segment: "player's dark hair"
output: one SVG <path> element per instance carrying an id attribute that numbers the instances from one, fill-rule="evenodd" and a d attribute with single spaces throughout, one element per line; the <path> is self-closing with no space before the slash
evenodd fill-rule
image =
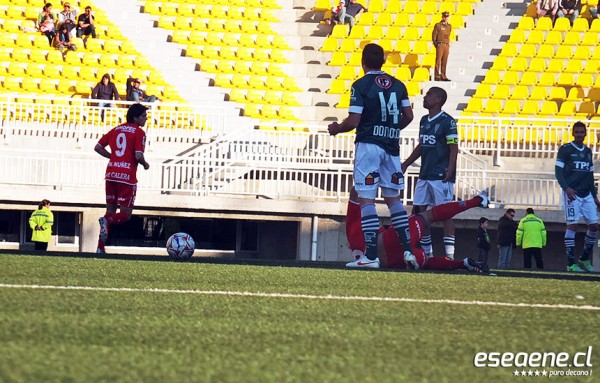
<path id="1" fill-rule="evenodd" d="M 362 53 L 362 64 L 366 67 L 370 69 L 379 70 L 385 62 L 384 51 L 382 47 L 374 43 L 370 43 L 365 46 Z"/>
<path id="2" fill-rule="evenodd" d="M 447 100 L 447 93 L 443 88 L 437 87 L 434 87 L 430 88 L 430 91 L 433 91 L 436 97 L 440 98 L 440 105 L 443 106 Z"/>
<path id="3" fill-rule="evenodd" d="M 587 130 L 587 126 L 582 121 L 578 121 L 576 122 L 575 122 L 572 128 L 573 130 L 577 127 L 582 127 Z"/>
<path id="4" fill-rule="evenodd" d="M 130 106 L 127 112 L 127 123 L 134 123 L 134 119 L 140 116 L 145 113 L 148 109 L 148 108 L 138 103 L 137 103 Z"/>
<path id="5" fill-rule="evenodd" d="M 534 210 L 531 208 L 527 208 L 526 210 L 526 214 L 534 214 Z"/>
<path id="6" fill-rule="evenodd" d="M 489 220 L 485 217 L 481 217 L 479 220 L 479 225 L 481 225 L 488 221 Z"/>
<path id="7" fill-rule="evenodd" d="M 511 208 L 510 208 L 508 209 L 507 209 L 505 214 L 511 214 L 515 213 L 515 210 Z"/>
<path id="8" fill-rule="evenodd" d="M 38 210 L 43 208 L 44 206 L 48 206 L 50 203 L 50 201 L 46 199 L 43 199 L 38 206 Z"/>

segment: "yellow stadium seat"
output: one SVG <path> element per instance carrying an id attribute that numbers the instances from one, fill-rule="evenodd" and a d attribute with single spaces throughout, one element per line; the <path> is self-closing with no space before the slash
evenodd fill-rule
<path id="1" fill-rule="evenodd" d="M 333 27 L 332 32 L 330 36 L 336 38 L 343 38 L 343 39 L 347 38 L 348 34 L 348 30 L 349 26 L 346 24 L 340 25 L 342 24 L 338 24 Z"/>
<path id="2" fill-rule="evenodd" d="M 482 112 L 487 113 L 494 114 L 499 113 L 502 109 L 503 106 L 501 101 L 497 99 L 488 99 L 486 103 L 482 111 Z"/>
<path id="3" fill-rule="evenodd" d="M 477 87 L 475 92 L 472 97 L 485 99 L 490 98 L 493 92 L 492 89 L 491 85 L 482 83 Z"/>
<path id="4" fill-rule="evenodd" d="M 546 69 L 547 72 L 559 73 L 563 71 L 565 67 L 563 59 L 551 59 Z"/>
<path id="5" fill-rule="evenodd" d="M 332 52 L 337 51 L 339 47 L 338 38 L 335 38 L 330 36 L 325 39 L 325 40 L 322 47 L 319 50 L 323 52 Z"/>
<path id="6" fill-rule="evenodd" d="M 580 103 L 576 114 L 577 115 L 584 118 L 589 118 L 595 115 L 596 111 L 595 104 L 592 102 L 587 101 Z"/>
<path id="7" fill-rule="evenodd" d="M 572 101 L 580 101 L 585 98 L 585 95 L 583 89 L 578 87 L 572 87 L 569 91 L 565 100 Z"/>
<path id="8" fill-rule="evenodd" d="M 528 16 L 524 16 L 520 18 L 520 19 L 516 29 L 520 30 L 529 31 L 533 30 L 535 26 L 535 25 L 533 17 Z"/>
<path id="9" fill-rule="evenodd" d="M 581 32 L 587 32 L 589 28 L 589 22 L 584 18 L 576 18 L 571 29 L 572 31 Z"/>
<path id="10" fill-rule="evenodd" d="M 510 71 L 509 72 L 505 72 L 500 81 L 500 84 L 509 85 L 515 85 L 519 84 L 520 79 L 519 78 L 519 73 Z"/>
<path id="11" fill-rule="evenodd" d="M 519 85 L 529 86 L 533 86 L 537 84 L 538 82 L 538 77 L 536 73 L 534 72 L 529 71 L 523 73 L 519 81 Z"/>
<path id="12" fill-rule="evenodd" d="M 367 33 L 366 29 L 364 25 L 355 25 L 350 32 L 348 36 L 349 39 L 362 39 L 366 37 Z"/>
<path id="13" fill-rule="evenodd" d="M 577 74 L 582 73 L 583 69 L 582 61 L 573 59 L 574 60 L 568 60 L 567 65 L 564 69 L 566 73 Z"/>
<path id="14" fill-rule="evenodd" d="M 504 104 L 503 108 L 501 113 L 507 115 L 518 115 L 520 111 L 521 107 L 520 102 L 517 100 L 507 100 Z"/>
<path id="15" fill-rule="evenodd" d="M 527 86 L 522 85 L 518 85 L 514 87 L 513 88 L 510 97 L 513 100 L 524 100 L 528 99 L 529 95 L 529 91 Z"/>
<path id="16" fill-rule="evenodd" d="M 358 44 L 358 40 L 350 38 L 343 40 L 340 46 L 339 51 L 342 52 L 348 52 L 348 53 L 356 51 L 358 47 L 357 42 Z"/>
<path id="17" fill-rule="evenodd" d="M 556 81 L 556 85 L 565 87 L 569 87 L 574 85 L 575 83 L 574 74 L 572 73 L 568 73 L 564 72 L 566 73 L 560 73 Z"/>
<path id="18" fill-rule="evenodd" d="M 491 97 L 491 98 L 496 99 L 505 100 L 510 98 L 511 91 L 511 87 L 510 86 L 501 84 L 496 86 Z"/>
<path id="19" fill-rule="evenodd" d="M 392 15 L 392 14 L 387 12 L 385 13 L 381 13 L 379 14 L 375 23 L 376 26 L 385 26 L 383 27 L 391 26 L 393 22 Z"/>
<path id="20" fill-rule="evenodd" d="M 571 29 L 571 24 L 569 18 L 565 17 L 560 17 L 555 20 L 554 25 L 552 29 L 555 31 L 564 32 L 570 31 Z"/>
<path id="21" fill-rule="evenodd" d="M 371 12 L 366 12 L 368 13 L 364 13 L 360 14 L 360 15 L 354 19 L 357 19 L 357 26 L 359 25 L 364 26 L 368 25 L 372 25 L 375 23 L 374 14 Z"/>
<path id="22" fill-rule="evenodd" d="M 600 88 L 598 88 L 594 87 L 594 88 L 589 89 L 587 94 L 585 99 L 593 102 L 596 102 L 600 101 Z"/>
<path id="23" fill-rule="evenodd" d="M 404 2 L 404 5 L 403 10 L 405 14 L 416 14 L 420 12 L 420 4 L 418 1 L 414 0 L 408 0 Z"/>
<path id="24" fill-rule="evenodd" d="M 508 57 L 516 57 L 518 52 L 517 44 L 509 43 L 505 43 L 500 53 L 499 52 L 499 56 Z"/>
<path id="25" fill-rule="evenodd" d="M 545 59 L 537 57 L 531 59 L 529 63 L 528 70 L 532 72 L 544 72 L 546 68 L 546 63 Z"/>
<path id="26" fill-rule="evenodd" d="M 425 14 L 419 13 L 418 13 L 413 16 L 412 23 L 413 27 L 425 27 L 429 26 L 430 22 L 429 16 Z"/>
<path id="27" fill-rule="evenodd" d="M 21 84 L 23 80 L 22 78 L 14 77 L 6 77 L 3 82 L 3 88 L 9 91 L 19 91 L 23 88 L 21 88 Z"/>
<path id="28" fill-rule="evenodd" d="M 557 115 L 563 117 L 573 117 L 577 111 L 576 103 L 573 101 L 563 101 L 560 106 L 559 111 L 558 109 Z"/>
<path id="29" fill-rule="evenodd" d="M 546 87 L 540 86 L 538 87 L 534 87 L 531 92 L 531 94 L 529 98 L 529 100 L 536 101 L 546 100 L 548 97 Z"/>
<path id="30" fill-rule="evenodd" d="M 518 57 L 513 59 L 508 69 L 511 71 L 523 72 L 527 70 L 528 68 L 528 64 L 527 59 L 526 59 L 522 57 Z"/>
<path id="31" fill-rule="evenodd" d="M 562 45 L 564 46 L 559 46 L 556 51 L 554 57 L 556 59 L 570 59 L 573 54 L 571 47 L 571 46 Z"/>
<path id="32" fill-rule="evenodd" d="M 402 27 L 406 27 L 410 25 L 411 23 L 410 17 L 408 13 L 405 12 L 403 13 L 396 14 L 396 16 L 393 23 L 393 26 Z"/>
<path id="33" fill-rule="evenodd" d="M 581 41 L 581 45 L 590 46 L 596 46 L 600 43 L 599 42 L 598 32 L 593 32 L 589 31 L 591 32 L 586 32 L 584 33 Z"/>
<path id="34" fill-rule="evenodd" d="M 563 40 L 562 45 L 566 45 L 577 46 L 580 44 L 581 36 L 580 38 L 580 33 L 575 31 L 568 31 L 570 32 L 566 32 Z"/>
<path id="35" fill-rule="evenodd" d="M 592 59 L 587 61 L 585 66 L 583 70 L 583 73 L 597 74 L 600 70 L 600 60 L 599 60 Z"/>
<path id="36" fill-rule="evenodd" d="M 538 101 L 533 100 L 529 99 L 531 100 L 526 100 L 523 105 L 521 112 L 521 114 L 526 115 L 537 115 L 539 111 L 539 106 Z"/>
<path id="37" fill-rule="evenodd" d="M 546 87 L 554 86 L 556 82 L 555 73 L 545 72 L 540 75 L 538 83 L 539 86 L 548 86 Z"/>
<path id="38" fill-rule="evenodd" d="M 35 78 L 28 77 L 24 78 L 22 83 L 21 86 L 22 89 L 27 92 L 37 92 L 39 89 L 39 79 Z"/>
<path id="39" fill-rule="evenodd" d="M 412 79 L 413 82 L 425 82 L 430 80 L 430 72 L 428 68 L 420 67 L 416 68 L 415 68 Z"/>
<path id="40" fill-rule="evenodd" d="M 575 82 L 575 86 L 579 88 L 589 88 L 593 86 L 594 82 L 594 77 L 589 73 L 579 73 Z"/>
<path id="41" fill-rule="evenodd" d="M 34 78 L 42 78 L 43 76 L 42 66 L 40 65 L 28 65 L 26 71 L 27 76 Z"/>
<path id="42" fill-rule="evenodd" d="M 561 101 L 565 99 L 566 97 L 566 91 L 564 87 L 560 86 L 555 86 L 550 89 L 550 92 L 548 96 L 548 100 L 557 101 Z"/>
<path id="43" fill-rule="evenodd" d="M 516 56 L 519 57 L 528 58 L 532 58 L 536 56 L 537 52 L 537 46 L 532 44 L 523 44 L 518 51 Z"/>
<path id="44" fill-rule="evenodd" d="M 592 55 L 592 53 L 589 46 L 577 46 L 574 52 L 572 57 L 574 60 L 581 61 L 585 61 L 589 59 Z"/>
<path id="45" fill-rule="evenodd" d="M 547 59 L 550 59 L 554 57 L 554 50 L 553 46 L 544 44 L 544 45 L 539 46 L 535 57 Z"/>
<path id="46" fill-rule="evenodd" d="M 425 1 L 421 3 L 421 6 L 420 13 L 429 15 L 433 15 L 438 13 L 438 6 L 436 2 L 429 1 Z"/>
<path id="47" fill-rule="evenodd" d="M 481 98 L 471 98 L 468 102 L 466 107 L 464 110 L 467 112 L 480 113 L 483 109 L 483 103 Z"/>
<path id="48" fill-rule="evenodd" d="M 548 31 L 552 30 L 553 26 L 553 22 L 551 18 L 549 17 L 542 17 L 538 19 L 534 29 L 544 31 Z"/>
<path id="49" fill-rule="evenodd" d="M 517 44 L 521 44 L 523 43 L 527 40 L 527 36 L 523 30 L 515 29 L 517 30 L 513 30 L 507 42 Z"/>
<path id="50" fill-rule="evenodd" d="M 546 33 L 544 44 L 549 45 L 558 45 L 562 44 L 563 40 L 562 33 L 558 31 L 549 31 L 544 33 Z"/>
<path id="51" fill-rule="evenodd" d="M 494 84 L 499 84 L 501 79 L 501 71 L 491 70 L 492 69 L 488 70 L 482 83 L 487 84 L 496 85 Z"/>
<path id="52" fill-rule="evenodd" d="M 459 15 L 468 16 L 473 15 L 473 8 L 470 2 L 459 2 L 456 9 L 456 14 Z"/>

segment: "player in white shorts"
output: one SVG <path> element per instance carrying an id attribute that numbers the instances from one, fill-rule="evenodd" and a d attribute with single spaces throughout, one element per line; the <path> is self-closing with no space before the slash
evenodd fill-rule
<path id="1" fill-rule="evenodd" d="M 421 118 L 419 133 L 419 143 L 402 165 L 403 172 L 420 157 L 422 162 L 417 183 L 414 191 L 413 204 L 417 211 L 423 211 L 430 206 L 436 206 L 453 201 L 456 170 L 456 163 L 458 152 L 458 138 L 456 122 L 452 117 L 441 109 L 447 99 L 447 93 L 443 88 L 433 87 L 428 90 L 423 99 L 423 106 L 430 112 Z M 445 253 L 448 258 L 454 259 L 455 245 L 455 228 L 452 219 L 443 220 L 444 232 L 444 241 Z M 422 239 L 421 244 L 427 255 L 431 256 L 432 250 L 430 233 L 428 228 Z"/>
<path id="2" fill-rule="evenodd" d="M 563 203 L 565 210 L 565 218 L 567 226 L 564 239 L 568 264 L 566 270 L 574 272 L 594 271 L 590 261 L 596 241 L 598 229 L 598 215 L 597 210 L 600 206 L 600 202 L 597 197 L 597 190 L 594 183 L 594 170 L 592 150 L 583 143 L 587 133 L 587 127 L 583 122 L 577 121 L 572 128 L 573 141 L 564 145 L 559 148 L 555 165 L 555 176 L 563 191 Z M 577 263 L 575 260 L 575 236 L 578 222 L 583 217 L 588 227 L 584 241 L 584 250 Z"/>
<path id="3" fill-rule="evenodd" d="M 382 195 L 390 211 L 391 220 L 404 250 L 404 258 L 407 265 L 417 266 L 417 261 L 412 253 L 409 238 L 408 215 L 398 192 L 404 188 L 404 181 L 399 158 L 399 143 L 400 133 L 413 119 L 412 109 L 406 87 L 401 81 L 380 70 L 386 59 L 383 48 L 376 44 L 367 44 L 362 51 L 362 65 L 365 75 L 352 84 L 349 114 L 339 125 L 336 121 L 328 126 L 329 134 L 334 135 L 356 129 L 354 179 L 355 189 L 358 193 L 361 210 L 361 225 L 365 242 L 365 253 L 358 260 L 348 263 L 348 267 L 378 268 L 380 264 L 377 247 L 377 240 L 380 223 L 375 204 L 378 188 L 382 189 Z"/>

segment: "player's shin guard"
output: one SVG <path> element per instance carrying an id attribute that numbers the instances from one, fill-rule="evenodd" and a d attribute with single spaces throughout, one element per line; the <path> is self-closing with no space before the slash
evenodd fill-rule
<path id="1" fill-rule="evenodd" d="M 466 201 L 459 201 L 447 203 L 441 205 L 435 206 L 431 209 L 433 221 L 443 221 L 451 218 L 458 214 L 474 207 L 478 207 L 481 201 L 481 197 L 478 196 L 474 198 Z"/>
<path id="2" fill-rule="evenodd" d="M 421 246 L 427 256 L 431 255 L 432 251 L 432 242 L 431 235 L 429 234 L 423 236 L 420 242 Z"/>
<path id="3" fill-rule="evenodd" d="M 361 225 L 361 209 L 358 203 L 353 201 L 349 201 L 347 206 L 346 223 L 346 233 L 349 246 L 350 250 L 355 251 L 357 250 L 360 251 L 364 254 L 365 250 L 365 243 Z"/>
<path id="4" fill-rule="evenodd" d="M 408 215 L 404 207 L 400 201 L 396 201 L 389 206 L 391 217 L 392 224 L 396 231 L 402 245 L 404 251 L 408 251 L 412 252 L 410 245 L 410 235 L 408 225 Z"/>
<path id="5" fill-rule="evenodd" d="M 574 256 L 575 242 L 575 231 L 574 231 L 567 229 L 565 233 L 564 240 L 565 248 L 568 261 L 568 266 L 572 266 L 575 262 Z"/>
<path id="6" fill-rule="evenodd" d="M 368 204 L 361 207 L 361 224 L 366 248 L 365 254 L 368 259 L 373 260 L 377 258 L 377 241 L 379 226 L 379 220 L 376 209 L 374 204 Z"/>
<path id="7" fill-rule="evenodd" d="M 593 249 L 596 242 L 597 235 L 597 231 L 592 231 L 588 229 L 585 236 L 584 243 L 584 250 L 582 255 L 580 258 L 581 261 L 585 261 L 590 259 L 591 254 L 593 253 Z"/>
<path id="8" fill-rule="evenodd" d="M 443 237 L 444 244 L 446 256 L 447 257 L 451 259 L 454 259 L 455 245 L 455 236 L 451 235 L 449 235 Z"/>

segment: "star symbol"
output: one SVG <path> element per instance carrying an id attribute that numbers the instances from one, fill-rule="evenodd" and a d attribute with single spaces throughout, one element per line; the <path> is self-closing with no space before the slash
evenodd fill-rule
<path id="1" fill-rule="evenodd" d="M 535 372 L 535 376 L 540 376 L 540 371 L 536 370 Z"/>
<path id="2" fill-rule="evenodd" d="M 520 371 L 516 370 L 513 372 L 514 376 L 519 376 L 519 372 Z"/>
<path id="3" fill-rule="evenodd" d="M 541 376 L 546 376 L 547 375 L 547 371 L 545 370 L 543 370 L 541 374 L 543 375 Z"/>
<path id="4" fill-rule="evenodd" d="M 521 371 L 521 376 L 526 376 L 527 374 L 528 373 L 524 370 Z"/>
<path id="5" fill-rule="evenodd" d="M 533 371 L 531 370 L 528 371 L 528 376 L 533 376 Z"/>

